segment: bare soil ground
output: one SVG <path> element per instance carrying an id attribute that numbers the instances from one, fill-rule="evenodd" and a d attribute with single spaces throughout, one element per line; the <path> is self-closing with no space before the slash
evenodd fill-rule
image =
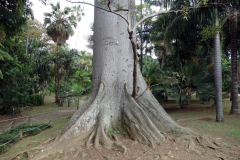
<path id="1" fill-rule="evenodd" d="M 204 146 L 200 144 L 189 136 L 188 135 L 172 134 L 165 134 L 166 142 L 155 146 L 153 149 L 145 145 L 140 144 L 129 139 L 121 135 L 118 135 L 119 140 L 129 149 L 125 155 L 117 151 L 109 150 L 102 148 L 97 149 L 93 147 L 88 149 L 84 147 L 80 147 L 76 149 L 76 151 L 69 152 L 65 153 L 58 153 L 48 156 L 47 160 L 57 159 L 76 160 L 80 159 L 91 160 L 166 160 L 170 159 L 185 160 L 239 160 L 240 152 L 240 147 L 237 143 L 233 144 L 226 144 L 222 147 L 218 147 Z"/>
<path id="2" fill-rule="evenodd" d="M 151 148 L 147 146 L 134 141 L 130 139 L 125 135 L 121 134 L 117 134 L 119 140 L 126 146 L 127 150 L 126 154 L 116 151 L 112 150 L 108 150 L 101 147 L 96 149 L 92 146 L 88 148 L 81 146 L 76 147 L 72 152 L 59 152 L 55 154 L 49 155 L 45 160 L 55 160 L 59 159 L 68 160 L 77 160 L 81 159 L 88 160 L 169 160 L 173 159 L 178 160 L 240 160 L 240 140 L 224 134 L 214 131 L 210 129 L 204 128 L 200 124 L 214 123 L 215 110 L 214 108 L 210 108 L 211 104 L 207 105 L 210 107 L 199 107 L 199 104 L 192 103 L 186 108 L 182 110 L 177 109 L 177 106 L 173 107 L 167 107 L 168 104 L 172 105 L 176 102 L 168 102 L 166 106 L 166 110 L 181 126 L 188 127 L 201 135 L 199 136 L 193 136 L 189 135 L 179 134 L 175 131 L 168 133 L 164 134 L 166 141 L 160 144 L 156 144 L 154 148 Z M 234 117 L 238 122 L 236 127 L 240 127 L 240 119 L 239 115 Z M 33 156 L 42 151 L 40 149 L 32 151 Z M 25 159 L 22 154 L 14 158 L 17 159 Z M 225 130 L 229 128 L 219 128 Z M 228 118 L 227 113 L 224 117 Z"/>

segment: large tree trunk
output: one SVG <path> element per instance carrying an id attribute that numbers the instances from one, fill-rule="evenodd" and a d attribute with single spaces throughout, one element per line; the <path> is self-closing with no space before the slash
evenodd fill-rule
<path id="1" fill-rule="evenodd" d="M 108 135 L 109 130 L 121 130 L 126 132 L 131 139 L 139 141 L 141 143 L 151 146 L 165 140 L 165 137 L 161 134 L 171 131 L 177 131 L 181 133 L 192 134 L 194 133 L 190 130 L 182 127 L 175 123 L 169 115 L 165 111 L 147 88 L 147 86 L 140 72 L 139 68 L 137 69 L 138 77 L 137 85 L 138 89 L 136 101 L 130 94 L 133 89 L 133 53 L 127 30 L 127 24 L 121 17 L 95 8 L 94 19 L 94 38 L 93 71 L 93 91 L 91 97 L 83 107 L 76 112 L 65 129 L 60 137 L 55 142 L 51 150 L 49 149 L 46 154 L 63 149 L 67 150 L 84 142 L 88 148 L 93 141 L 95 147 L 99 147 L 100 143 L 104 147 L 110 149 L 116 149 L 125 152 L 126 148 L 118 141 L 116 137 L 112 141 Z M 127 8 L 128 4 L 127 0 L 117 0 L 116 3 Z M 95 4 L 98 4 L 98 0 L 95 0 Z"/>
<path id="2" fill-rule="evenodd" d="M 231 37 L 231 69 L 232 73 L 231 86 L 231 92 L 232 104 L 230 114 L 238 114 L 240 113 L 239 108 L 238 91 L 237 73 L 237 15 L 236 8 L 230 19 Z"/>

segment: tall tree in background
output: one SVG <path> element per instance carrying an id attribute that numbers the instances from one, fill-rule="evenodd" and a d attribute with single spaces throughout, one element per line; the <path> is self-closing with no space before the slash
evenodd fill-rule
<path id="1" fill-rule="evenodd" d="M 222 96 L 222 75 L 221 58 L 221 53 L 220 38 L 220 34 L 218 30 L 217 29 L 214 39 L 214 81 L 216 92 L 216 121 L 219 122 L 223 122 L 223 113 Z M 219 28 L 219 22 L 218 9 L 216 5 L 215 10 L 215 18 L 216 28 Z"/>
<path id="2" fill-rule="evenodd" d="M 231 88 L 231 96 L 232 102 L 230 114 L 240 114 L 239 106 L 238 91 L 237 71 L 237 11 L 234 7 L 233 12 L 233 13 L 230 18 L 231 42 L 231 69 L 232 73 Z"/>
<path id="3" fill-rule="evenodd" d="M 56 5 L 52 4 L 51 5 L 53 11 L 50 13 L 44 13 L 45 17 L 44 22 L 44 26 L 46 26 L 47 33 L 53 40 L 58 46 L 60 46 L 64 44 L 68 38 L 74 34 L 73 27 L 76 27 L 77 25 L 76 18 L 73 13 L 72 9 L 68 7 L 65 7 L 62 11 L 60 8 L 60 4 L 59 1 Z"/>
<path id="4" fill-rule="evenodd" d="M 44 26 L 46 26 L 47 33 L 53 40 L 57 45 L 57 53 L 58 51 L 58 47 L 63 45 L 69 37 L 73 35 L 74 34 L 73 27 L 75 27 L 76 29 L 77 23 L 77 17 L 73 14 L 73 10 L 71 8 L 67 7 L 65 7 L 62 11 L 60 8 L 60 4 L 59 1 L 56 5 L 52 4 L 50 4 L 52 8 L 53 11 L 50 13 L 44 13 L 45 17 L 44 22 Z M 57 92 L 61 91 L 60 90 L 60 79 L 59 70 L 60 64 L 56 64 L 57 72 Z"/>

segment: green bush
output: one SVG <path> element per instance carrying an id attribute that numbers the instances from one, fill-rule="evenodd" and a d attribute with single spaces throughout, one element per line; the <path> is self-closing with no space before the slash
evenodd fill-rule
<path id="1" fill-rule="evenodd" d="M 39 106 L 43 105 L 44 101 L 43 97 L 39 95 L 24 95 L 20 97 L 16 99 L 17 98 L 12 98 L 12 100 L 11 102 L 11 98 L 1 98 L 0 96 L 0 114 L 11 114 L 12 112 L 12 106 L 14 106 L 15 112 L 15 114 L 20 114 L 22 110 L 21 107 L 26 106 Z M 7 96 L 10 97 L 11 97 L 11 95 Z M 1 88 L 0 90 L 1 92 Z"/>
<path id="2" fill-rule="evenodd" d="M 38 95 L 31 95 L 29 96 L 30 102 L 30 104 L 33 106 L 41 106 L 42 105 L 44 101 L 42 96 Z"/>
<path id="3" fill-rule="evenodd" d="M 7 150 L 11 145 L 12 144 L 19 140 L 19 131 L 22 130 L 23 136 L 24 137 L 31 135 L 34 135 L 40 133 L 41 131 L 42 130 L 48 127 L 50 127 L 50 125 L 46 123 L 36 123 L 31 125 L 27 123 L 25 123 L 20 125 L 19 125 L 10 130 L 6 131 L 1 135 L 0 136 L 0 154 Z"/>

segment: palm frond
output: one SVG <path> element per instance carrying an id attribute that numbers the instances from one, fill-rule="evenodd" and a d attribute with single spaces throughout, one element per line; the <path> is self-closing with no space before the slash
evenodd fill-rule
<path id="1" fill-rule="evenodd" d="M 0 49 L 0 60 L 4 60 L 3 61 L 6 59 L 9 60 L 13 60 L 13 58 L 6 52 Z"/>
<path id="2" fill-rule="evenodd" d="M 44 26 L 48 25 L 46 24 L 51 24 L 51 18 L 45 18 L 44 21 Z"/>
<path id="3" fill-rule="evenodd" d="M 70 7 L 65 7 L 63 12 L 66 16 L 67 15 L 71 12 L 72 12 L 72 11 Z"/>
<path id="4" fill-rule="evenodd" d="M 44 16 L 47 17 L 51 18 L 52 16 L 52 14 L 50 13 L 44 13 Z"/>

